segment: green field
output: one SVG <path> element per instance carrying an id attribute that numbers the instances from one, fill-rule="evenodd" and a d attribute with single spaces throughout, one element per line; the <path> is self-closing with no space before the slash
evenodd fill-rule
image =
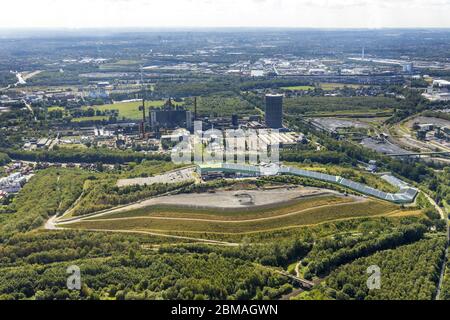
<path id="1" fill-rule="evenodd" d="M 356 89 L 368 87 L 369 86 L 354 84 L 336 83 L 320 83 L 319 87 L 324 90 L 326 91 L 330 91 L 338 89 L 342 89 L 346 87 L 349 88 Z"/>
<path id="2" fill-rule="evenodd" d="M 355 84 L 335 83 L 319 83 L 317 87 L 322 89 L 326 91 L 330 91 L 339 89 L 348 88 L 354 89 L 365 88 L 369 86 Z M 314 86 L 302 85 L 300 86 L 293 86 L 281 87 L 282 90 L 299 91 L 307 91 L 314 90 L 316 87 Z"/>
<path id="3" fill-rule="evenodd" d="M 281 89 L 285 90 L 296 91 L 308 91 L 313 90 L 316 88 L 312 86 L 290 86 L 288 87 L 282 87 Z"/>
<path id="4" fill-rule="evenodd" d="M 56 106 L 51 106 L 50 108 L 49 106 L 47 110 L 50 112 L 53 111 L 65 111 L 65 108 L 64 107 Z"/>
<path id="5" fill-rule="evenodd" d="M 84 110 L 91 108 L 102 111 L 119 110 L 119 118 L 134 119 L 142 119 L 142 111 L 139 111 L 139 106 L 141 106 L 143 102 L 137 101 L 135 102 L 128 102 L 112 104 L 97 106 L 88 107 L 88 106 L 83 107 Z M 166 100 L 156 100 L 154 101 L 146 101 L 146 107 L 150 108 L 161 107 L 165 104 Z M 95 117 L 90 117 L 86 118 L 80 118 L 78 119 L 84 119 L 80 121 L 95 120 L 103 120 L 101 119 L 94 119 Z M 78 121 L 75 118 L 74 121 Z"/>
<path id="6" fill-rule="evenodd" d="M 74 118 L 73 117 L 72 122 L 79 122 L 96 121 L 100 121 L 107 120 L 110 118 L 107 116 L 93 116 L 91 117 L 86 117 Z"/>

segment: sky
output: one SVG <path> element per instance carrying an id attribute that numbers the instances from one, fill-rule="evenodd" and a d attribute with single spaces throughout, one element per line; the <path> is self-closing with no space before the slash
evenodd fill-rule
<path id="1" fill-rule="evenodd" d="M 450 27 L 450 0 L 11 0 L 1 2 L 0 21 L 0 29 L 29 28 L 76 28 L 169 27 L 271 27 L 312 28 L 418 28 L 429 27 L 446 28 Z"/>

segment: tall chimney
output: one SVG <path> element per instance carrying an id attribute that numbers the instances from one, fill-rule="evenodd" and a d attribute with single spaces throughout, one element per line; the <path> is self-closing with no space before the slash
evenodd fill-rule
<path id="1" fill-rule="evenodd" d="M 195 97 L 194 100 L 194 121 L 197 121 L 197 97 Z"/>

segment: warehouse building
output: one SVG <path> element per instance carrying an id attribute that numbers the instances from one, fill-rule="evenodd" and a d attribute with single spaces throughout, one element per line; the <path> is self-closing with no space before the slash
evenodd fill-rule
<path id="1" fill-rule="evenodd" d="M 203 177 L 207 177 L 211 173 L 216 176 L 221 173 L 225 176 L 246 177 L 257 177 L 262 176 L 282 174 L 283 175 L 293 175 L 336 184 L 350 189 L 365 195 L 370 196 L 387 201 L 400 204 L 412 203 L 418 194 L 418 190 L 410 186 L 401 180 L 389 175 L 382 176 L 384 180 L 399 188 L 399 192 L 395 193 L 387 193 L 369 186 L 346 179 L 339 176 L 335 176 L 312 171 L 299 169 L 285 166 L 281 166 L 278 170 L 274 171 L 267 166 L 258 166 L 238 164 L 232 164 L 222 163 L 224 164 L 204 165 L 198 166 L 198 173 Z"/>

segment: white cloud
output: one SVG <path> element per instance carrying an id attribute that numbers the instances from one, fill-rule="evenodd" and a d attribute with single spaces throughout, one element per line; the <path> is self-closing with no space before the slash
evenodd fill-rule
<path id="1" fill-rule="evenodd" d="M 371 27 L 450 27 L 450 20 L 447 13 L 450 12 L 450 0 L 15 0 L 2 3 L 0 17 L 0 27 L 7 28 L 28 27 L 67 27 L 71 28 L 94 27 L 201 27 L 216 26 L 300 27 Z"/>

